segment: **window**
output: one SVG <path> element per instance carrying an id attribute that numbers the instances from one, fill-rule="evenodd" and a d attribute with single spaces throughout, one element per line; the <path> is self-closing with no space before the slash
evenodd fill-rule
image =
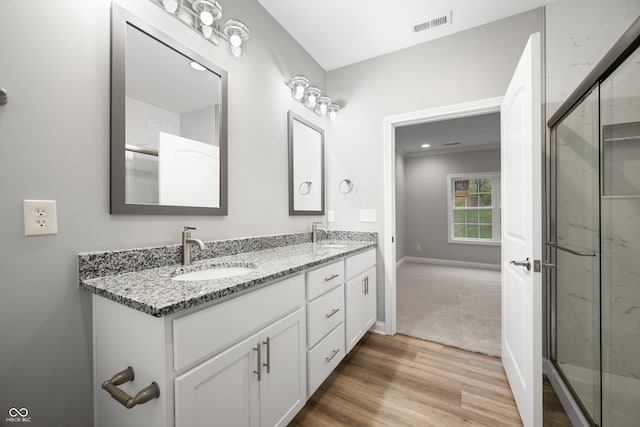
<path id="1" fill-rule="evenodd" d="M 448 175 L 448 214 L 449 242 L 484 244 L 500 244 L 500 220 L 499 216 L 500 200 L 500 181 L 499 171 L 489 173 L 481 173 Z"/>

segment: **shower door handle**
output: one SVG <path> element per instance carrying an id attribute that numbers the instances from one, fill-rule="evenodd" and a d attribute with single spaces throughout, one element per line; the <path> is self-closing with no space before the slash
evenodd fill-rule
<path id="1" fill-rule="evenodd" d="M 525 258 L 527 259 L 524 261 L 516 261 L 514 260 L 510 261 L 510 264 L 513 264 L 517 266 L 520 266 L 525 267 L 529 272 L 531 269 L 531 264 L 529 258 Z"/>

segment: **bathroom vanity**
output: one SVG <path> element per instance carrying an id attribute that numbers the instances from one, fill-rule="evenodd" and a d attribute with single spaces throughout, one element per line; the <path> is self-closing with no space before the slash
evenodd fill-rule
<path id="1" fill-rule="evenodd" d="M 173 264 L 103 276 L 95 265 L 101 254 L 80 254 L 80 286 L 93 292 L 94 383 L 95 426 L 174 426 L 179 427 L 208 425 L 259 426 L 286 425 L 304 405 L 308 399 L 376 320 L 376 238 L 369 241 L 347 240 L 327 240 L 316 243 L 301 243 L 199 260 L 187 268 Z M 216 279 L 180 280 L 180 276 L 199 271 L 234 269 L 240 267 L 245 274 Z M 128 409 L 122 402 L 155 383 L 160 394 Z M 118 390 L 114 396 L 101 385 L 129 366 L 135 374 L 133 380 L 116 379 Z M 122 268 L 123 253 L 115 257 L 106 255 L 113 264 Z"/>

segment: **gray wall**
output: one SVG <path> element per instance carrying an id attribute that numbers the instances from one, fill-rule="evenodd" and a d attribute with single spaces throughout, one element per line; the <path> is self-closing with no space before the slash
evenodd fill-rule
<path id="1" fill-rule="evenodd" d="M 543 31 L 543 9 L 538 9 L 436 40 L 328 72 L 327 77 L 327 93 L 339 100 L 344 100 L 345 104 L 338 121 L 327 130 L 328 207 L 336 212 L 333 228 L 375 231 L 379 232 L 378 263 L 378 320 L 384 320 L 384 278 L 392 272 L 384 272 L 382 254 L 391 236 L 385 236 L 383 228 L 384 213 L 383 176 L 383 118 L 387 116 L 499 96 L 503 96 L 530 34 Z M 378 223 L 360 223 L 358 214 L 361 208 L 377 208 Z M 349 198 L 338 192 L 336 184 L 347 176 L 355 182 L 355 190 Z"/>
<path id="2" fill-rule="evenodd" d="M 121 4 L 227 70 L 229 74 L 229 217 L 143 216 L 113 216 L 109 214 L 109 100 L 110 0 L 72 0 L 30 3 L 19 0 L 3 0 L 0 16 L 0 85 L 9 92 L 9 104 L 0 107 L 0 219 L 0 424 L 4 422 L 9 407 L 28 407 L 33 426 L 88 426 L 92 424 L 92 363 L 91 306 L 89 293 L 78 289 L 76 255 L 80 252 L 178 243 L 183 225 L 197 226 L 196 236 L 205 240 L 308 230 L 310 221 L 322 219 L 288 216 L 287 173 L 287 110 L 291 109 L 324 127 L 322 121 L 292 99 L 284 82 L 294 74 L 303 73 L 319 86 L 324 88 L 325 72 L 254 0 L 225 1 L 225 17 L 238 17 L 249 25 L 252 34 L 245 57 L 237 61 L 229 56 L 225 46 L 212 46 L 147 0 L 120 0 Z M 22 199 L 57 199 L 59 234 L 55 236 L 23 237 Z"/>
<path id="3" fill-rule="evenodd" d="M 405 157 L 406 219 L 406 231 L 405 252 L 406 256 L 500 265 L 500 246 L 453 243 L 448 243 L 447 192 L 447 174 L 458 173 L 493 172 L 500 171 L 500 149 L 495 149 L 409 157 Z M 422 246 L 419 252 L 416 247 L 417 243 Z"/>
<path id="4" fill-rule="evenodd" d="M 406 202 L 405 163 L 404 157 L 400 154 L 396 152 L 395 173 L 395 186 L 396 208 L 395 216 L 396 222 L 396 230 L 395 234 L 396 244 L 396 261 L 398 261 L 405 257 L 406 253 L 405 249 L 406 243 Z"/>

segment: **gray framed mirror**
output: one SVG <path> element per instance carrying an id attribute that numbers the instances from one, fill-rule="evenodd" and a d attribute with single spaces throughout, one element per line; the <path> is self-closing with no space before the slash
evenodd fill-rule
<path id="1" fill-rule="evenodd" d="M 288 115 L 289 178 L 289 215 L 324 215 L 325 211 L 324 200 L 324 131 L 317 126 L 293 112 L 289 110 Z"/>
<path id="2" fill-rule="evenodd" d="M 111 214 L 140 214 L 227 215 L 227 72 L 119 6 L 112 4 L 111 73 Z"/>

